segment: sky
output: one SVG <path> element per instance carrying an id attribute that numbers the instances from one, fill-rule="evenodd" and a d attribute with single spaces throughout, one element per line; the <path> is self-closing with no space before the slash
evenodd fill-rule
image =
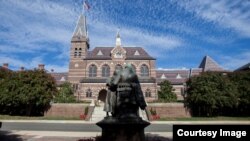
<path id="1" fill-rule="evenodd" d="M 123 46 L 135 46 L 142 47 L 152 56 L 156 58 L 156 69 L 182 69 L 197 68 L 205 55 L 207 55 L 214 59 L 222 68 L 229 70 L 234 70 L 245 64 L 250 62 L 250 0 L 87 0 L 91 8 L 85 12 L 87 19 L 87 25 L 90 42 L 90 50 L 98 46 L 115 46 L 115 39 L 117 31 L 120 29 L 121 40 Z M 70 41 L 79 16 L 82 12 L 83 7 L 82 0 L 0 0 L 0 65 L 7 62 L 12 70 L 18 70 L 22 65 L 27 69 L 33 69 L 39 64 L 45 64 L 45 68 L 49 71 L 52 69 L 56 72 L 68 72 Z"/>

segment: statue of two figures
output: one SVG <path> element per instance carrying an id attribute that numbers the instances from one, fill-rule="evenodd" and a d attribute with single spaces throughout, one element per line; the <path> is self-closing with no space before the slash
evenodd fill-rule
<path id="1" fill-rule="evenodd" d="M 139 109 L 140 107 L 143 111 L 145 109 L 146 105 L 146 104 L 141 88 L 137 75 L 131 64 L 127 64 L 121 69 L 116 69 L 114 72 L 113 76 L 107 80 L 107 84 L 108 90 L 104 107 L 104 111 L 108 112 L 107 113 L 107 117 L 110 117 L 109 112 L 113 118 L 124 119 L 138 118 L 139 116 Z"/>

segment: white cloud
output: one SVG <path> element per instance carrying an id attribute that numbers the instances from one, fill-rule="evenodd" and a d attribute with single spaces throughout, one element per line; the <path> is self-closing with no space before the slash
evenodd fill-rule
<path id="1" fill-rule="evenodd" d="M 190 1 L 180 2 L 178 4 L 182 7 L 189 11 L 206 20 L 212 22 L 217 23 L 223 28 L 229 28 L 235 31 L 241 36 L 246 37 L 250 37 L 250 11 L 249 13 L 250 5 L 250 1 L 244 0 L 246 1 L 234 1 L 220 0 L 222 1 L 214 0 L 194 0 Z"/>
<path id="2" fill-rule="evenodd" d="M 120 27 L 120 33 L 123 47 L 124 46 L 136 46 L 143 47 L 148 51 L 149 51 L 151 55 L 156 56 L 158 57 L 162 55 L 164 56 L 164 52 L 165 52 L 171 49 L 182 46 L 185 42 L 180 38 L 170 35 L 154 35 L 147 32 L 143 32 L 137 29 L 129 28 L 131 29 L 129 29 L 125 27 Z M 110 47 L 115 46 L 115 39 L 117 31 L 118 28 L 116 26 L 109 23 L 101 23 L 99 22 L 94 25 L 90 23 L 91 27 L 90 27 L 92 31 L 91 30 L 90 36 L 91 48 L 98 46 L 105 46 L 103 47 L 112 46 Z"/>
<path id="3" fill-rule="evenodd" d="M 14 57 L 0 56 L 0 66 L 4 63 L 8 63 L 10 67 L 10 69 L 14 70 L 18 70 L 21 68 L 19 67 L 24 67 L 26 69 L 31 69 L 38 68 L 39 63 L 40 64 L 44 64 L 43 59 L 43 58 L 39 56 L 40 57 L 35 57 L 30 60 L 24 60 L 24 61 L 19 59 L 19 58 Z M 45 69 L 49 71 L 51 71 L 52 68 L 55 72 L 68 72 L 68 65 L 66 61 L 64 64 L 65 65 L 60 66 L 60 65 L 49 64 L 45 64 Z"/>
<path id="4" fill-rule="evenodd" d="M 235 56 L 222 56 L 221 59 L 222 65 L 224 68 L 234 70 L 248 63 L 250 63 L 250 52 L 244 52 L 242 53 L 241 53 Z"/>
<path id="5" fill-rule="evenodd" d="M 38 51 L 50 51 L 48 52 L 59 50 L 61 49 L 61 47 L 49 46 L 44 47 L 44 44 L 52 42 L 53 43 L 69 44 L 72 33 L 69 25 L 73 26 L 73 19 L 72 15 L 76 15 L 76 13 L 63 5 L 49 1 L 50 2 L 38 1 L 2 1 L 2 8 L 5 8 L 3 12 L 0 13 L 1 20 L 0 26 L 4 27 L 9 31 L 5 32 L 0 32 L 1 39 L 8 43 L 8 46 L 13 46 L 9 48 L 16 48 L 25 52 L 25 49 L 27 52 Z M 15 49 L 9 49 L 9 52 L 13 51 L 15 54 Z"/>
<path id="6" fill-rule="evenodd" d="M 49 71 L 50 73 L 53 68 L 54 72 L 68 72 L 68 65 L 66 64 L 62 66 L 50 64 L 49 64 L 45 66 L 45 69 Z"/>

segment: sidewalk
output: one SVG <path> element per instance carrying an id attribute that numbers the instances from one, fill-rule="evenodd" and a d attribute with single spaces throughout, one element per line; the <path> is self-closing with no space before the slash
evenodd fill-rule
<path id="1" fill-rule="evenodd" d="M 33 136 L 56 137 L 93 137 L 100 136 L 101 134 L 101 132 L 72 132 L 52 131 L 54 132 L 48 131 L 14 131 L 16 130 L 10 132 L 12 133 L 9 134 L 15 134 L 22 135 Z M 148 134 L 152 134 L 165 137 L 172 137 L 172 132 L 145 132 L 146 136 Z"/>
<path id="2" fill-rule="evenodd" d="M 0 129 L 0 140 L 3 141 L 10 141 L 8 140 L 15 141 L 60 141 L 81 141 L 84 139 L 88 139 L 88 141 L 94 141 L 96 137 L 100 137 L 101 136 L 101 132 L 69 132 L 43 131 L 1 131 Z M 172 139 L 172 132 L 145 132 L 146 139 L 147 138 L 156 139 L 159 141 L 171 141 Z"/>
<path id="3" fill-rule="evenodd" d="M 150 121 L 151 124 L 250 124 L 250 121 Z M 93 121 L 75 120 L 0 120 L 0 122 L 18 122 L 35 123 L 71 123 L 88 124 L 93 124 L 97 123 Z"/>

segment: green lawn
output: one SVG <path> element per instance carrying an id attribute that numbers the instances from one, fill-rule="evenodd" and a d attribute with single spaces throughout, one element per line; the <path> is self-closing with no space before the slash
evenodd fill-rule
<path id="1" fill-rule="evenodd" d="M 161 118 L 158 120 L 156 121 L 240 121 L 250 121 L 250 117 L 192 117 L 190 118 Z M 36 117 L 18 116 L 0 115 L 0 120 L 81 120 L 80 117 Z"/>
<path id="2" fill-rule="evenodd" d="M 4 115 L 0 115 L 0 121 L 1 119 L 4 120 L 81 120 L 80 117 L 44 117 L 40 116 L 36 117 L 20 116 L 14 116 Z"/>
<path id="3" fill-rule="evenodd" d="M 190 118 L 161 118 L 157 120 L 160 121 L 239 121 L 237 120 L 244 121 L 250 121 L 250 117 L 192 117 Z"/>

